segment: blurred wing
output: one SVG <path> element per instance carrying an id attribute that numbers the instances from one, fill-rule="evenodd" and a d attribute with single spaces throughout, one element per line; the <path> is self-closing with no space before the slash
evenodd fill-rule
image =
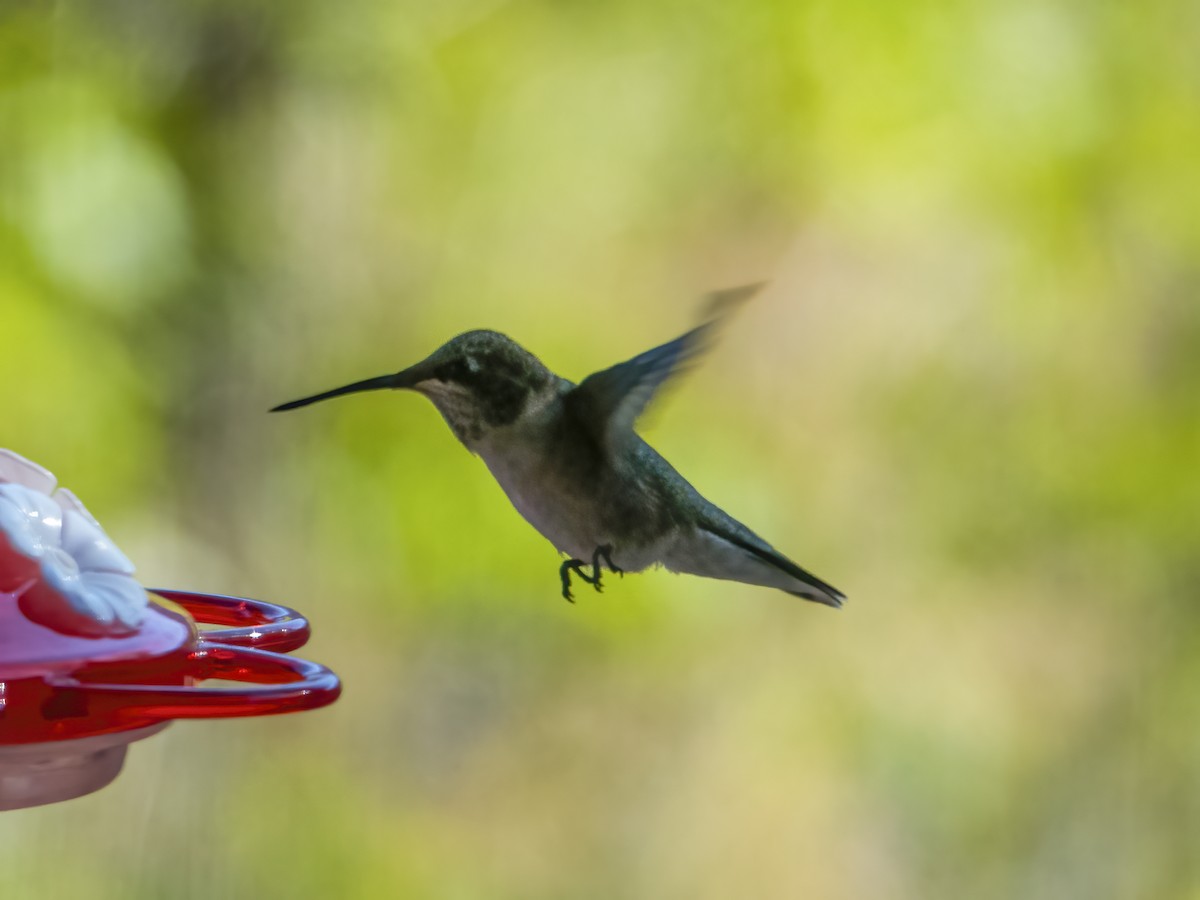
<path id="1" fill-rule="evenodd" d="M 709 346 L 713 332 L 732 304 L 747 299 L 760 289 L 761 283 L 713 293 L 708 306 L 708 321 L 678 338 L 610 368 L 590 375 L 566 396 L 567 405 L 579 422 L 592 432 L 599 445 L 612 449 L 632 435 L 634 424 L 661 386 L 674 375 L 683 370 Z"/>

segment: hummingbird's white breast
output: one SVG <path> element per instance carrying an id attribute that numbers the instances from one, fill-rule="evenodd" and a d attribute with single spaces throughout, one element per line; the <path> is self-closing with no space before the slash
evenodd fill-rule
<path id="1" fill-rule="evenodd" d="M 509 426 L 490 430 L 481 439 L 470 444 L 469 448 L 480 456 L 517 511 L 560 552 L 575 558 L 590 559 L 597 547 L 612 543 L 611 536 L 601 533 L 594 501 L 586 487 L 562 475 L 561 461 L 553 457 L 554 442 L 548 437 L 561 410 L 557 394 L 531 397 L 520 417 Z"/>
<path id="2" fill-rule="evenodd" d="M 578 508 L 577 499 L 555 489 L 553 485 L 538 480 L 536 468 L 524 465 L 521 460 L 503 456 L 484 457 L 491 472 L 518 512 L 559 551 L 576 558 L 587 558 L 595 548 L 605 542 L 587 537 L 586 521 L 570 511 Z"/>
<path id="3" fill-rule="evenodd" d="M 565 481 L 547 474 L 547 464 L 537 443 L 516 439 L 504 440 L 506 436 L 497 434 L 482 444 L 477 451 L 517 511 L 559 551 L 576 558 L 590 558 L 596 547 L 608 542 L 595 533 L 594 512 L 585 499 Z"/>
<path id="4" fill-rule="evenodd" d="M 612 561 L 623 570 L 632 573 L 660 564 L 677 551 L 680 535 L 676 532 L 664 534 L 660 539 L 640 544 L 632 544 L 605 530 L 597 501 L 588 488 L 558 474 L 558 460 L 548 458 L 541 452 L 547 443 L 529 440 L 527 435 L 519 437 L 495 434 L 476 450 L 517 511 L 560 552 L 577 559 L 590 560 L 598 547 L 612 546 Z"/>

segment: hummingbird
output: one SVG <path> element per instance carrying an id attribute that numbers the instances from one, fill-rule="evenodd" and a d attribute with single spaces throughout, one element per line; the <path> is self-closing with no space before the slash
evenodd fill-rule
<path id="1" fill-rule="evenodd" d="M 680 337 L 591 375 L 576 384 L 555 374 L 531 353 L 505 335 L 489 330 L 473 330 L 453 338 L 425 359 L 396 373 L 370 378 L 274 407 L 271 412 L 290 410 L 351 393 L 387 389 L 412 390 L 429 398 L 459 441 L 484 462 L 517 511 L 567 559 L 558 568 L 563 597 L 572 603 L 571 574 L 600 591 L 602 568 L 619 575 L 659 565 L 674 572 L 771 587 L 836 609 L 846 599 L 840 591 L 790 560 L 755 533 L 708 500 L 633 430 L 636 421 L 662 386 L 694 362 L 729 309 L 759 291 L 761 283 L 711 293 L 708 319 Z"/>

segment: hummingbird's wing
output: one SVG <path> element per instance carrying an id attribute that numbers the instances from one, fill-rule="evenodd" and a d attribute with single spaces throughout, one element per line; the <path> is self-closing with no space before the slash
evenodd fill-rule
<path id="1" fill-rule="evenodd" d="M 714 330 L 733 306 L 753 296 L 763 285 L 759 283 L 710 293 L 706 322 L 674 340 L 589 376 L 566 395 L 565 402 L 578 421 L 590 431 L 601 446 L 615 450 L 632 436 L 634 423 L 663 384 L 694 361 L 709 345 Z"/>

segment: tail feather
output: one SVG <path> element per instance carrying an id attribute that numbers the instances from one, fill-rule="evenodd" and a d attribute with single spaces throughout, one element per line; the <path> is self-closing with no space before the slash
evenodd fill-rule
<path id="1" fill-rule="evenodd" d="M 739 523 L 730 520 L 737 529 L 712 525 L 701 525 L 700 529 L 718 539 L 732 545 L 772 569 L 787 576 L 793 582 L 800 582 L 800 587 L 783 583 L 788 579 L 772 579 L 758 583 L 780 588 L 790 594 L 835 608 L 840 608 L 846 599 L 845 595 L 834 587 L 780 554 Z"/>

